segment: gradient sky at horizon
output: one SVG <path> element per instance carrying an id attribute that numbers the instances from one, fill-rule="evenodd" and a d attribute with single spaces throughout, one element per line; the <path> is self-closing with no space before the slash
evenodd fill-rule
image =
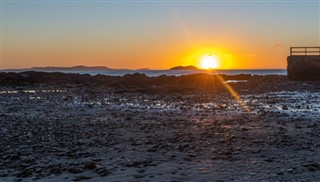
<path id="1" fill-rule="evenodd" d="M 200 57 L 204 54 L 213 53 L 220 58 L 221 69 L 253 69 L 286 68 L 286 59 L 289 53 L 290 46 L 320 46 L 320 0 L 307 1 L 213 1 L 204 0 L 200 1 L 105 1 L 82 1 L 36 0 L 28 1 L 2 0 L 1 5 L 2 61 L 1 65 L 2 69 L 17 68 L 26 68 L 36 66 L 67 66 L 82 65 L 95 66 L 100 65 L 112 68 L 126 68 L 137 69 L 141 68 L 164 69 L 179 65 L 193 65 L 198 66 Z"/>

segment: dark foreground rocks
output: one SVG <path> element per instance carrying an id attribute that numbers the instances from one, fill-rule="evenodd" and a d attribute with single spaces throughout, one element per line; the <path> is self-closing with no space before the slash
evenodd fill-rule
<path id="1" fill-rule="evenodd" d="M 228 91 L 225 87 L 225 81 L 232 80 L 234 89 L 239 93 L 255 92 L 264 93 L 265 91 L 300 90 L 305 90 L 304 84 L 298 84 L 295 82 L 289 82 L 287 76 L 271 75 L 262 76 L 246 74 L 238 75 L 216 75 L 200 74 L 177 76 L 168 76 L 164 75 L 156 77 L 149 77 L 144 74 L 135 73 L 122 76 L 92 75 L 87 74 L 55 73 L 28 71 L 29 72 L 11 73 L 0 72 L 0 86 L 15 86 L 19 88 L 24 86 L 31 87 L 37 87 L 43 85 L 52 85 L 56 86 L 60 85 L 64 88 L 77 86 L 78 87 L 94 88 L 95 92 L 97 88 L 103 88 L 114 89 L 117 93 L 132 92 L 137 92 L 149 94 L 174 93 L 190 93 L 194 92 L 227 93 Z M 320 82 L 305 82 L 306 85 L 310 84 L 314 87 L 309 87 L 309 89 L 320 88 Z M 242 81 L 238 83 L 237 81 Z"/>
<path id="2" fill-rule="evenodd" d="M 172 181 L 320 181 L 320 122 L 320 95 L 317 91 L 319 82 L 288 82 L 284 77 L 272 77 L 279 79 L 279 85 L 268 78 L 260 77 L 244 83 L 228 83 L 238 95 L 233 94 L 222 88 L 220 92 L 196 89 L 169 92 L 166 86 L 161 86 L 165 92 L 143 92 L 140 86 L 132 88 L 101 86 L 87 86 L 79 84 L 53 83 L 39 83 L 29 86 L 1 86 L 0 95 L 0 181 Z"/>

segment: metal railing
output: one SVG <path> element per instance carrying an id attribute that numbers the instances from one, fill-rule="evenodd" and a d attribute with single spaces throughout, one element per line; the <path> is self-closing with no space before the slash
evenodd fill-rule
<path id="1" fill-rule="evenodd" d="M 320 56 L 320 47 L 290 47 L 290 56 L 297 55 L 301 55 L 308 56 L 315 55 Z"/>

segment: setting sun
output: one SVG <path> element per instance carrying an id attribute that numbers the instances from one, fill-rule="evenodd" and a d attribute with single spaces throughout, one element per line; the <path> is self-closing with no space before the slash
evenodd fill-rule
<path id="1" fill-rule="evenodd" d="M 209 54 L 205 55 L 201 58 L 200 67 L 204 69 L 215 69 L 219 67 L 219 62 L 218 57 L 214 54 Z"/>

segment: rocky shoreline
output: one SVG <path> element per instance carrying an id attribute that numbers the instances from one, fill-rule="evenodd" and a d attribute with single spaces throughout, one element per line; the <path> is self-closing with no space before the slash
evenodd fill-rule
<path id="1" fill-rule="evenodd" d="M 0 100 L 0 165 L 0 181 L 159 181 L 320 181 L 320 122 L 320 82 L 298 82 L 288 81 L 286 76 L 258 76 L 246 75 L 228 76 L 192 75 L 175 77 L 171 76 L 149 77 L 140 74 L 126 75 L 122 77 L 80 75 L 74 74 L 26 72 L 22 73 L 1 73 Z"/>

